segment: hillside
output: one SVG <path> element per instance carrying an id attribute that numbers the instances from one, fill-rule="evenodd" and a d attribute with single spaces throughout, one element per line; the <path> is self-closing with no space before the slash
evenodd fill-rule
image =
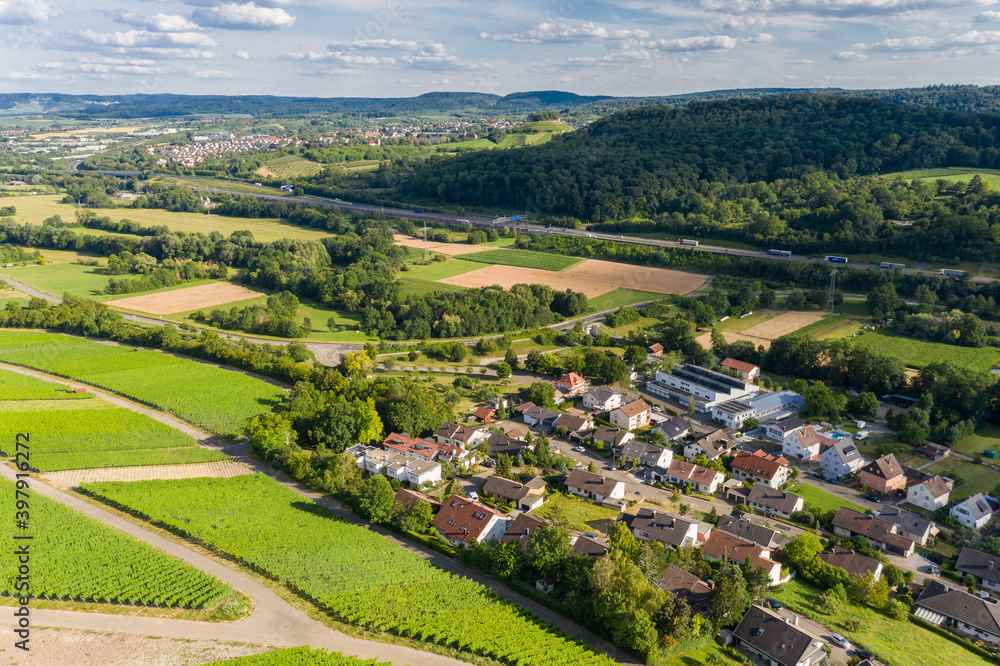
<path id="1" fill-rule="evenodd" d="M 479 153 L 431 163 L 404 182 L 400 189 L 403 196 L 440 199 L 453 203 L 489 207 L 496 206 L 572 216 L 598 221 L 626 217 L 637 213 L 652 215 L 672 211 L 678 197 L 703 188 L 702 181 L 726 184 L 793 178 L 815 170 L 829 170 L 843 177 L 927 167 L 957 166 L 997 168 L 1000 164 L 1000 117 L 991 114 L 973 115 L 931 108 L 906 107 L 868 98 L 807 94 L 693 103 L 685 107 L 650 106 L 618 113 L 576 132 L 564 134 L 543 145 L 517 151 Z"/>

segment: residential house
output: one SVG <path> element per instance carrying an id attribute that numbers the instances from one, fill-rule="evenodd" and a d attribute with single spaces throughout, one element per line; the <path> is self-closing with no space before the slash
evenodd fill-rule
<path id="1" fill-rule="evenodd" d="M 757 605 L 753 605 L 748 610 L 733 633 L 736 644 L 755 655 L 759 655 L 768 666 L 815 666 L 826 658 L 824 650 L 825 643 L 819 638 L 797 626 L 797 617 L 790 622 L 778 615 Z"/>
<path id="2" fill-rule="evenodd" d="M 782 454 L 790 459 L 803 460 L 819 460 L 823 439 L 812 426 L 803 426 L 789 433 L 782 442 Z"/>
<path id="3" fill-rule="evenodd" d="M 776 585 L 782 583 L 781 565 L 770 558 L 772 550 L 768 548 L 762 548 L 754 544 L 714 529 L 702 546 L 702 550 L 706 559 L 714 561 L 721 561 L 723 557 L 741 565 L 749 554 L 753 563 L 754 568 L 760 567 L 764 568 L 772 584 Z"/>
<path id="4" fill-rule="evenodd" d="M 787 437 L 794 431 L 804 426 L 804 424 L 800 418 L 796 417 L 792 417 L 766 424 L 764 427 L 764 438 L 783 444 Z"/>
<path id="5" fill-rule="evenodd" d="M 928 442 L 924 446 L 916 448 L 918 452 L 935 461 L 939 460 L 950 455 L 952 449 L 938 444 Z"/>
<path id="6" fill-rule="evenodd" d="M 632 432 L 609 426 L 601 425 L 589 436 L 594 442 L 600 442 L 604 444 L 605 450 L 617 450 L 625 444 L 635 438 Z"/>
<path id="7" fill-rule="evenodd" d="M 758 377 L 760 373 L 760 368 L 756 365 L 732 358 L 727 358 L 719 365 L 734 371 L 743 379 L 748 381 L 752 381 Z"/>
<path id="8" fill-rule="evenodd" d="M 693 613 L 697 613 L 707 618 L 709 617 L 712 592 L 715 584 L 703 580 L 676 565 L 671 564 L 657 583 L 659 587 L 685 600 Z"/>
<path id="9" fill-rule="evenodd" d="M 587 555 L 595 558 L 604 556 L 609 551 L 609 540 L 605 537 L 601 537 L 593 533 L 573 533 L 570 538 L 574 556 L 579 555 Z"/>
<path id="10" fill-rule="evenodd" d="M 363 444 L 355 444 L 345 450 L 345 452 L 353 456 L 359 467 L 364 468 L 364 458 L 369 452 L 378 450 L 377 447 Z"/>
<path id="11" fill-rule="evenodd" d="M 396 492 L 394 496 L 394 501 L 404 505 L 409 506 L 419 501 L 425 501 L 431 506 L 432 512 L 436 513 L 442 506 L 441 502 L 417 491 L 400 487 Z"/>
<path id="12" fill-rule="evenodd" d="M 485 406 L 480 406 L 472 410 L 472 415 L 476 420 L 485 424 L 493 423 L 492 422 L 495 415 L 495 410 Z"/>
<path id="13" fill-rule="evenodd" d="M 755 410 L 745 402 L 739 401 L 728 401 L 712 407 L 711 413 L 712 419 L 720 423 L 726 428 L 737 429 L 742 428 L 744 422 L 751 418 L 755 418 Z"/>
<path id="14" fill-rule="evenodd" d="M 475 542 L 481 543 L 491 539 L 500 540 L 505 534 L 508 524 L 508 519 L 504 514 L 476 501 L 452 494 L 446 501 L 431 523 L 453 546 L 468 546 Z"/>
<path id="15" fill-rule="evenodd" d="M 962 525 L 976 529 L 980 529 L 986 525 L 990 520 L 992 516 L 992 508 L 982 493 L 978 493 L 970 497 L 955 504 L 950 510 L 949 515 Z"/>
<path id="16" fill-rule="evenodd" d="M 690 484 L 694 490 L 706 494 L 714 494 L 725 479 L 725 475 L 721 472 L 682 460 L 674 459 L 666 469 L 659 468 L 665 472 L 660 479 L 681 487 Z M 655 474 L 658 470 L 654 467 L 651 471 Z"/>
<path id="17" fill-rule="evenodd" d="M 566 482 L 568 491 L 573 494 L 602 504 L 608 499 L 623 499 L 625 490 L 624 482 L 594 473 L 574 469 L 567 475 Z"/>
<path id="18" fill-rule="evenodd" d="M 983 598 L 970 594 L 963 590 L 953 589 L 938 580 L 932 580 L 914 603 L 913 612 L 916 617 L 938 626 L 943 626 L 969 636 L 995 645 L 1000 643 L 1000 606 L 995 598 Z"/>
<path id="19" fill-rule="evenodd" d="M 833 440 L 834 441 L 823 450 L 820 456 L 821 468 L 826 478 L 835 480 L 856 473 L 868 463 L 852 440 L 848 439 Z"/>
<path id="20" fill-rule="evenodd" d="M 883 568 L 883 563 L 873 558 L 856 553 L 852 550 L 841 548 L 835 546 L 832 552 L 823 552 L 817 556 L 821 561 L 844 570 L 853 578 L 860 578 L 869 574 L 874 576 L 873 580 L 880 578 Z"/>
<path id="21" fill-rule="evenodd" d="M 790 479 L 791 470 L 787 460 L 782 456 L 776 457 L 766 453 L 759 449 L 752 452 L 739 451 L 731 463 L 732 476 L 740 481 L 749 480 L 758 485 L 763 485 L 773 488 L 779 488 Z"/>
<path id="22" fill-rule="evenodd" d="M 523 412 L 523 417 L 525 424 L 536 427 L 541 430 L 546 430 L 550 431 L 556 427 L 556 423 L 563 414 L 559 412 L 533 405 Z"/>
<path id="23" fill-rule="evenodd" d="M 557 423 L 557 427 L 565 426 L 569 434 L 576 434 L 578 439 L 582 439 L 588 432 L 594 429 L 594 419 L 589 415 L 562 414 Z"/>
<path id="24" fill-rule="evenodd" d="M 515 413 L 523 417 L 524 413 L 530 409 L 530 408 L 535 407 L 534 403 L 529 401 L 524 401 L 516 405 L 513 409 Z"/>
<path id="25" fill-rule="evenodd" d="M 739 400 L 756 394 L 760 389 L 753 383 L 689 363 L 676 365 L 669 373 L 660 371 L 656 372 L 653 380 L 647 382 L 646 388 L 650 393 L 676 401 L 685 406 L 694 403 L 696 411 L 709 414 L 714 406 L 732 400 Z"/>
<path id="26" fill-rule="evenodd" d="M 650 433 L 661 432 L 667 441 L 677 441 L 685 437 L 690 431 L 690 427 L 686 419 L 682 416 L 675 416 L 664 420 L 652 427 Z"/>
<path id="27" fill-rule="evenodd" d="M 729 515 L 720 517 L 716 525 L 716 529 L 749 542 L 766 549 L 778 548 L 786 541 L 778 531 L 755 524 L 744 516 Z"/>
<path id="28" fill-rule="evenodd" d="M 658 445 L 633 439 L 622 446 L 615 454 L 614 459 L 640 466 L 653 467 L 668 467 L 673 459 L 673 450 Z"/>
<path id="29" fill-rule="evenodd" d="M 508 455 L 512 458 L 516 458 L 520 454 L 526 449 L 531 447 L 523 440 L 509 437 L 505 435 L 497 433 L 491 433 L 488 439 L 487 443 L 490 448 L 490 455 L 494 458 L 501 453 Z"/>
<path id="30" fill-rule="evenodd" d="M 558 378 L 555 382 L 555 388 L 563 394 L 565 398 L 573 397 L 584 394 L 587 390 L 589 383 L 587 380 L 574 372 L 570 372 Z"/>
<path id="31" fill-rule="evenodd" d="M 772 488 L 763 484 L 756 484 L 748 490 L 738 487 L 727 490 L 727 499 L 747 505 L 757 511 L 789 519 L 793 513 L 804 509 L 804 499 L 797 495 Z"/>
<path id="32" fill-rule="evenodd" d="M 676 548 L 694 545 L 698 540 L 698 525 L 696 521 L 689 521 L 661 512 L 642 507 L 636 515 L 631 518 L 629 525 L 634 536 L 641 540 L 647 541 L 652 540 L 657 541 L 664 545 Z"/>
<path id="33" fill-rule="evenodd" d="M 784 420 L 792 416 L 804 407 L 805 403 L 804 398 L 796 392 L 788 390 L 763 393 L 749 398 L 743 401 L 753 409 L 755 413 L 754 417 L 761 423 Z"/>
<path id="34" fill-rule="evenodd" d="M 955 568 L 959 573 L 973 576 L 978 586 L 995 591 L 1000 590 L 1000 558 L 972 548 L 964 547 L 960 554 Z"/>
<path id="35" fill-rule="evenodd" d="M 544 494 L 546 487 L 544 480 L 536 476 L 524 484 L 494 475 L 488 478 L 479 491 L 482 495 L 514 504 L 516 508 L 526 512 L 541 506 L 544 502 Z"/>
<path id="36" fill-rule="evenodd" d="M 661 357 L 664 350 L 663 345 L 659 343 L 655 343 L 648 346 L 647 350 L 648 356 L 651 356 L 657 358 Z"/>
<path id="37" fill-rule="evenodd" d="M 872 515 L 867 515 L 842 506 L 837 512 L 832 522 L 834 534 L 844 538 L 849 538 L 860 533 L 872 546 L 899 555 L 907 557 L 913 553 L 915 548 L 915 543 L 912 539 L 902 536 L 895 524 Z"/>
<path id="38" fill-rule="evenodd" d="M 640 399 L 638 399 L 611 411 L 609 417 L 611 424 L 621 429 L 630 431 L 649 424 L 651 419 L 651 409 L 648 403 Z"/>
<path id="39" fill-rule="evenodd" d="M 429 461 L 436 461 L 441 448 L 435 441 L 427 439 L 410 437 L 408 434 L 401 434 L 393 432 L 383 441 L 382 446 L 386 449 L 404 455 Z"/>
<path id="40" fill-rule="evenodd" d="M 583 404 L 586 409 L 602 412 L 612 410 L 622 406 L 624 403 L 624 396 L 608 386 L 602 386 L 593 388 L 583 395 Z"/>
<path id="41" fill-rule="evenodd" d="M 932 521 L 913 513 L 894 506 L 887 505 L 878 512 L 878 517 L 897 525 L 898 533 L 915 541 L 917 545 L 924 546 L 937 535 L 937 529 Z"/>
<path id="42" fill-rule="evenodd" d="M 436 431 L 436 438 L 438 443 L 468 449 L 474 449 L 479 443 L 487 440 L 490 433 L 468 425 L 446 422 Z"/>
<path id="43" fill-rule="evenodd" d="M 684 449 L 684 457 L 688 460 L 693 460 L 703 454 L 710 460 L 717 460 L 724 455 L 728 455 L 738 446 L 738 442 L 722 429 L 718 429 L 692 442 L 685 444 Z"/>
<path id="44" fill-rule="evenodd" d="M 407 456 L 388 450 L 373 449 L 365 455 L 359 466 L 372 474 L 381 474 L 389 478 L 408 483 L 414 487 L 419 487 L 425 484 L 439 483 L 442 479 L 441 464 Z"/>
<path id="45" fill-rule="evenodd" d="M 948 504 L 953 483 L 944 480 L 941 476 L 936 475 L 907 487 L 907 502 L 930 511 L 936 511 Z"/>
<path id="46" fill-rule="evenodd" d="M 534 531 L 548 524 L 547 522 L 527 513 L 520 513 L 507 527 L 505 533 L 501 538 L 501 542 L 509 542 L 513 541 L 518 543 L 522 549 L 526 551 L 528 542 L 531 535 Z"/>
<path id="47" fill-rule="evenodd" d="M 522 423 L 518 423 L 510 421 L 498 421 L 493 424 L 493 428 L 499 430 L 509 438 L 525 440 L 530 430 L 527 426 Z"/>
<path id="48" fill-rule="evenodd" d="M 887 494 L 892 493 L 905 487 L 906 479 L 903 469 L 893 454 L 889 454 L 870 463 L 861 469 L 861 483 L 869 488 Z"/>

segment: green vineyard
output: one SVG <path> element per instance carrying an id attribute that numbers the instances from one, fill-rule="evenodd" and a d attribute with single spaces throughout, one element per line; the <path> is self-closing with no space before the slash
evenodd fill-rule
<path id="1" fill-rule="evenodd" d="M 14 372 L 0 369 L 0 401 L 13 400 L 51 400 L 84 399 L 92 398 L 92 395 L 85 393 L 80 394 L 69 392 L 68 387 Z"/>
<path id="2" fill-rule="evenodd" d="M 0 331 L 0 360 L 41 370 L 56 375 L 74 379 L 125 395 L 138 401 L 169 412 L 221 434 L 238 434 L 249 417 L 265 413 L 282 398 L 283 390 L 257 378 L 171 355 L 56 334 L 12 331 Z"/>
<path id="3" fill-rule="evenodd" d="M 11 519 L 0 521 L 0 538 L 6 544 L 21 543 L 14 540 L 15 534 L 30 534 L 31 587 L 29 596 L 40 599 L 81 601 L 166 607 L 203 608 L 214 604 L 233 593 L 229 586 L 173 557 L 57 502 L 32 492 L 29 501 L 28 531 L 16 530 L 14 525 L 15 499 L 15 483 L 0 478 L 1 505 Z M 0 594 L 16 597 L 17 558 L 5 557 L 0 564 Z"/>
<path id="4" fill-rule="evenodd" d="M 313 650 L 306 646 L 237 658 L 219 662 L 214 662 L 207 666 L 378 666 L 392 666 L 391 662 L 380 662 L 374 659 L 370 660 L 363 660 L 356 657 L 346 656 L 340 653 L 330 653 L 321 649 Z"/>
<path id="5" fill-rule="evenodd" d="M 224 453 L 200 447 L 194 439 L 147 416 L 96 399 L 81 403 L 77 401 L 54 403 L 31 401 L 6 401 L 0 404 L 0 453 L 11 457 L 15 433 L 27 432 L 31 435 L 31 466 L 41 471 L 50 471 L 99 467 L 204 462 L 227 459 Z"/>
<path id="6" fill-rule="evenodd" d="M 258 474 L 228 479 L 206 478 L 136 483 L 85 483 L 84 490 L 184 535 L 206 543 L 293 587 L 336 617 L 348 623 L 391 632 L 487 656 L 509 664 L 613 665 L 611 658 L 596 653 L 521 608 L 507 603 L 475 581 L 442 571 L 416 555 L 359 526 L 338 520 L 326 510 L 265 476 Z"/>

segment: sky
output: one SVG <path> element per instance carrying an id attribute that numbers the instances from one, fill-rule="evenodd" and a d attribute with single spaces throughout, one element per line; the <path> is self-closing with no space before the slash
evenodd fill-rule
<path id="1" fill-rule="evenodd" d="M 997 84 L 1000 80 L 996 65 L 1000 47 L 1000 0 L 497 0 L 232 0 L 0 0 L 0 92 L 247 94 L 314 96 L 408 97 L 431 91 L 476 91 L 502 95 L 531 89 L 623 96 L 662 95 L 730 88 L 786 87 L 897 88 L 943 83 Z"/>

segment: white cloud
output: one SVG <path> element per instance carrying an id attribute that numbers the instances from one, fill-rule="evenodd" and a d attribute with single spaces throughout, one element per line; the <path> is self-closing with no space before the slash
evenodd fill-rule
<path id="1" fill-rule="evenodd" d="M 670 39 L 660 39 L 634 42 L 639 46 L 643 48 L 675 53 L 699 51 L 728 50 L 735 48 L 739 42 L 736 38 L 725 35 L 709 35 Z"/>
<path id="2" fill-rule="evenodd" d="M 815 64 L 816 60 L 806 59 L 798 59 L 791 62 L 791 64 L 796 65 L 800 65 Z"/>
<path id="3" fill-rule="evenodd" d="M 158 32 L 182 32 L 199 30 L 199 26 L 182 15 L 171 15 L 159 13 L 154 15 L 148 15 L 129 12 L 122 12 L 115 17 L 116 22 L 130 25 Z"/>
<path id="4" fill-rule="evenodd" d="M 241 51 L 236 51 L 233 55 L 234 59 L 246 60 L 250 60 L 250 55 L 248 52 L 240 50 Z"/>
<path id="5" fill-rule="evenodd" d="M 211 37 L 204 34 L 195 32 L 153 32 L 145 30 L 135 30 L 123 32 L 107 33 L 100 33 L 90 30 L 83 30 L 76 35 L 84 41 L 96 45 L 127 48 L 149 46 L 180 46 L 209 47 L 217 45 Z"/>
<path id="6" fill-rule="evenodd" d="M 774 42 L 775 38 L 772 34 L 764 33 L 758 33 L 756 36 L 748 38 L 744 41 L 749 44 L 769 44 Z"/>
<path id="7" fill-rule="evenodd" d="M 335 51 L 348 49 L 369 50 L 388 50 L 392 49 L 403 50 L 415 50 L 421 47 L 421 43 L 415 40 L 377 39 L 370 39 L 368 40 L 358 40 L 351 42 L 334 42 L 328 45 L 329 51 Z M 443 45 L 437 45 L 443 48 Z"/>
<path id="8" fill-rule="evenodd" d="M 802 14 L 829 17 L 847 18 L 899 14 L 911 12 L 993 4 L 996 0 L 701 0 L 701 8 L 711 11 L 718 11 L 734 14 L 741 14 L 752 12 L 767 14 Z"/>
<path id="9" fill-rule="evenodd" d="M 932 52 L 953 51 L 959 54 L 986 53 L 990 54 L 995 53 L 997 47 L 1000 43 L 1000 31 L 979 31 L 973 30 L 959 34 L 952 34 L 941 37 L 920 36 L 898 39 L 888 39 L 872 44 L 856 44 L 852 48 L 859 51 L 897 52 Z"/>
<path id="10" fill-rule="evenodd" d="M 195 21 L 202 26 L 228 29 L 265 30 L 289 28 L 295 23 L 296 18 L 282 9 L 258 6 L 253 2 L 245 4 L 229 3 L 214 7 L 195 10 L 192 15 Z"/>
<path id="11" fill-rule="evenodd" d="M 573 42 L 592 40 L 625 39 L 646 39 L 650 37 L 650 32 L 643 30 L 611 30 L 589 21 L 578 26 L 562 22 L 542 23 L 521 33 L 497 33 L 479 32 L 480 38 L 519 43 L 541 44 L 546 43 Z"/>
<path id="12" fill-rule="evenodd" d="M 867 55 L 858 51 L 844 50 L 832 56 L 833 59 L 843 61 L 855 61 L 867 59 Z"/>
<path id="13" fill-rule="evenodd" d="M 121 58 L 99 57 L 84 57 L 72 60 L 43 62 L 38 65 L 39 69 L 51 70 L 70 73 L 98 73 L 139 74 L 143 75 L 154 74 L 162 74 L 170 70 L 151 59 Z"/>
<path id="14" fill-rule="evenodd" d="M 576 65 L 611 64 L 628 63 L 637 63 L 646 62 L 657 59 L 659 56 L 649 51 L 635 51 L 614 53 L 598 57 L 577 57 L 571 58 L 566 62 Z"/>
<path id="15" fill-rule="evenodd" d="M 216 69 L 211 70 L 199 70 L 193 71 L 188 74 L 194 78 L 203 79 L 223 79 L 236 78 L 232 73 Z"/>
<path id="16" fill-rule="evenodd" d="M 981 23 L 995 23 L 1000 22 L 1000 12 L 994 11 L 986 11 L 976 15 L 973 19 L 973 21 Z"/>
<path id="17" fill-rule="evenodd" d="M 0 24 L 16 24 L 16 25 L 46 22 L 60 13 L 56 6 L 42 0 L 0 0 Z"/>

